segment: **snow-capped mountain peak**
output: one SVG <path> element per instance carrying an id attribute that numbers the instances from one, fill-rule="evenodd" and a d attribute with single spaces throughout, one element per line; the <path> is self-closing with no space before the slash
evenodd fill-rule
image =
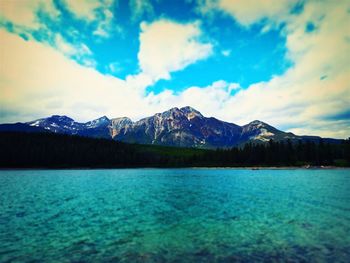
<path id="1" fill-rule="evenodd" d="M 85 123 L 77 122 L 66 116 L 55 115 L 25 123 L 7 124 L 0 125 L 0 130 L 9 129 L 11 130 L 40 131 L 46 130 L 51 132 L 85 136 L 91 137 L 108 138 L 127 142 L 176 146 L 210 148 L 231 147 L 243 144 L 247 142 L 261 143 L 267 142 L 272 139 L 276 141 L 285 140 L 299 140 L 305 137 L 292 134 L 281 131 L 261 121 L 257 120 L 253 121 L 246 125 L 240 126 L 233 123 L 225 122 L 212 117 L 208 118 L 203 116 L 200 112 L 189 106 L 179 108 L 175 107 L 161 113 L 133 122 L 130 118 L 126 117 L 116 118 L 110 119 L 105 116 L 99 118 Z M 307 139 L 312 139 L 317 140 L 320 138 L 308 136 Z"/>
<path id="2" fill-rule="evenodd" d="M 180 108 L 181 112 L 183 112 L 187 118 L 188 120 L 192 119 L 196 117 L 200 117 L 200 118 L 204 117 L 200 112 L 189 106 L 184 107 Z"/>
<path id="3" fill-rule="evenodd" d="M 87 122 L 86 121 L 85 126 L 89 128 L 94 128 L 104 125 L 109 125 L 110 121 L 106 116 L 102 116 L 104 117 L 101 117 L 92 121 Z"/>

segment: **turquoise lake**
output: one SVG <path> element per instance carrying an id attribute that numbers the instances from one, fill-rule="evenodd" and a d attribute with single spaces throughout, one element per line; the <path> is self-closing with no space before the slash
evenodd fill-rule
<path id="1" fill-rule="evenodd" d="M 0 262 L 287 262 L 350 262 L 350 170 L 270 170 L 224 169 L 114 169 L 108 170 L 24 170 L 0 171 Z"/>

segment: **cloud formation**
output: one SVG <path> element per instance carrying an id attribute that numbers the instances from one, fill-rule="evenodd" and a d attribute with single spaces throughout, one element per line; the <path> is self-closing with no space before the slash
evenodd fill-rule
<path id="1" fill-rule="evenodd" d="M 228 100 L 223 108 L 232 110 L 218 114 L 225 119 L 233 119 L 241 123 L 245 123 L 253 119 L 259 119 L 266 120 L 273 124 L 299 134 L 316 134 L 324 136 L 332 136 L 342 138 L 349 136 L 350 120 L 346 119 L 330 120 L 330 117 L 349 110 L 350 92 L 350 67 L 348 62 L 350 58 L 350 30 L 345 25 L 350 24 L 350 4 L 346 1 L 340 1 L 336 4 L 330 1 L 314 1 L 306 2 L 302 14 L 292 14 L 290 1 L 252 1 L 225 1 L 220 1 L 212 8 L 221 8 L 223 12 L 227 12 L 245 26 L 257 23 L 265 18 L 275 24 L 286 22 L 284 33 L 287 40 L 288 56 L 295 65 L 281 76 L 275 76 L 269 81 L 254 84 L 247 88 L 242 90 Z M 305 29 L 310 21 L 316 25 L 317 30 L 310 32 Z M 266 6 L 269 2 L 273 8 L 267 10 Z"/>
<path id="2" fill-rule="evenodd" d="M 202 1 L 199 1 L 200 5 L 199 9 L 202 13 L 206 14 L 210 13 L 214 11 L 221 11 L 234 17 L 241 25 L 246 26 L 250 26 L 255 23 L 262 21 L 264 19 L 270 23 L 274 23 L 279 22 L 285 18 L 289 15 L 291 10 L 299 1 L 295 0 L 266 0 L 262 1 L 254 0 L 210 0 L 206 0 Z"/>
<path id="3" fill-rule="evenodd" d="M 16 0 L 4 0 L 0 2 L 0 27 L 5 27 L 9 31 L 20 35 L 26 39 L 34 39 L 41 42 L 45 42 L 54 47 L 68 56 L 87 66 L 92 66 L 97 63 L 93 59 L 92 52 L 87 52 L 89 49 L 84 41 L 86 37 L 79 30 L 72 25 L 74 22 L 89 29 L 89 34 L 97 40 L 110 37 L 115 28 L 112 26 L 114 16 L 110 9 L 113 4 L 113 0 L 76 0 L 72 1 L 68 0 L 60 0 L 56 1 L 50 0 L 30 0 L 26 1 Z M 63 25 L 65 30 L 58 30 Z M 67 24 L 67 17 L 71 24 Z"/>
<path id="4" fill-rule="evenodd" d="M 145 95 L 145 88 L 154 82 L 153 75 L 148 75 L 143 72 L 136 75 L 130 75 L 124 80 L 108 75 L 102 74 L 96 70 L 79 64 L 63 55 L 62 53 L 55 49 L 33 40 L 26 41 L 18 36 L 0 29 L 1 58 L 2 64 L 0 70 L 0 87 L 1 93 L 0 102 L 1 122 L 14 121 L 24 121 L 49 115 L 58 114 L 68 115 L 78 120 L 85 121 L 104 115 L 111 117 L 124 116 L 129 116 L 136 119 L 155 112 L 166 110 L 169 106 L 166 100 L 155 102 L 152 94 Z M 162 62 L 169 64 L 174 61 L 168 61 Z"/>
<path id="5" fill-rule="evenodd" d="M 40 9 L 40 8 L 45 10 L 50 13 L 57 15 L 57 11 L 54 7 L 53 2 L 49 1 L 39 0 L 24 1 L 18 0 L 2 0 L 0 3 L 0 22 L 4 20 L 9 21 L 17 25 L 23 26 L 30 29 L 37 28 L 41 25 L 39 22 L 36 15 L 36 11 Z"/>
<path id="6" fill-rule="evenodd" d="M 273 76 L 270 80 L 257 83 L 244 87 L 221 78 L 202 86 L 197 85 L 181 87 L 177 90 L 166 88 L 161 92 L 147 92 L 147 88 L 162 80 L 173 79 L 175 72 L 183 71 L 210 58 L 234 59 L 240 55 L 237 51 L 219 43 L 205 35 L 200 18 L 182 22 L 163 17 L 154 17 L 154 9 L 149 2 L 132 1 L 132 5 L 138 8 L 133 15 L 133 23 L 140 21 L 138 34 L 135 38 L 140 46 L 136 58 L 140 70 L 127 74 L 124 80 L 98 71 L 93 49 L 79 37 L 79 32 L 68 31 L 60 32 L 45 31 L 46 41 L 34 37 L 26 38 L 20 35 L 24 32 L 37 32 L 38 28 L 46 28 L 42 21 L 35 15 L 38 8 L 44 9 L 51 15 L 59 11 L 50 1 L 34 0 L 21 5 L 13 1 L 2 0 L 0 21 L 10 21 L 19 27 L 11 30 L 0 29 L 0 122 L 25 121 L 54 114 L 65 114 L 83 122 L 104 115 L 109 117 L 128 116 L 137 119 L 174 107 L 191 105 L 206 115 L 241 124 L 260 119 L 277 127 L 300 134 L 312 134 L 328 137 L 347 138 L 350 134 L 349 106 L 350 96 L 350 30 L 346 25 L 350 24 L 350 1 L 313 1 L 247 0 L 243 1 L 211 0 L 199 1 L 196 10 L 201 10 L 202 20 L 221 15 L 230 17 L 242 26 L 242 30 L 248 30 L 258 24 L 262 28 L 259 34 L 266 34 L 273 28 L 281 28 L 280 34 L 286 39 L 287 57 L 293 65 L 282 74 Z M 108 39 L 118 26 L 113 22 L 116 15 L 111 8 L 113 1 L 84 1 L 78 6 L 69 1 L 63 2 L 76 18 L 91 26 L 93 37 Z M 116 61 L 107 64 L 111 72 L 118 72 L 121 64 Z M 153 15 L 151 20 L 140 22 L 146 13 Z M 217 53 L 214 47 L 219 47 Z"/>
<path id="7" fill-rule="evenodd" d="M 156 80 L 163 79 L 170 79 L 170 72 L 181 70 L 187 66 L 199 60 L 205 59 L 213 53 L 213 45 L 209 43 L 204 43 L 200 41 L 201 33 L 198 22 L 194 23 L 182 24 L 162 19 L 150 24 L 146 23 L 141 23 L 140 44 L 140 49 L 138 55 L 139 62 L 141 71 Z"/>

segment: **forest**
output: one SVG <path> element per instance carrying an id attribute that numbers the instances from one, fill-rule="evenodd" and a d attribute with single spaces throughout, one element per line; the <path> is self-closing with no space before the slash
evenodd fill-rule
<path id="1" fill-rule="evenodd" d="M 322 139 L 317 143 L 310 141 L 300 141 L 296 142 L 286 141 L 278 142 L 270 141 L 266 143 L 255 144 L 249 143 L 242 146 L 229 149 L 219 149 L 213 150 L 203 149 L 168 147 L 163 146 L 131 144 L 105 139 L 98 139 L 83 137 L 49 133 L 34 133 L 0 132 L 0 168 L 121 168 L 154 167 L 250 167 L 259 166 L 263 167 L 306 166 L 327 166 L 350 167 L 350 140 L 348 139 L 336 144 L 325 143 Z"/>

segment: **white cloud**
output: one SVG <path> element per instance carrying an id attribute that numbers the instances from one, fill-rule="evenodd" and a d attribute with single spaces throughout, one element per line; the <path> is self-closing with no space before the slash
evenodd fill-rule
<path id="1" fill-rule="evenodd" d="M 70 116 L 79 121 L 85 121 L 105 115 L 110 117 L 129 116 L 135 120 L 155 113 L 170 107 L 166 102 L 170 101 L 159 97 L 160 103 L 154 103 L 150 96 L 145 96 L 144 88 L 154 82 L 148 75 L 142 73 L 135 76 L 128 76 L 125 81 L 109 75 L 104 75 L 92 68 L 85 67 L 66 57 L 55 49 L 32 40 L 26 41 L 14 34 L 0 30 L 1 61 L 0 74 L 0 122 L 26 121 L 55 114 L 62 114 Z"/>
<path id="2" fill-rule="evenodd" d="M 133 76 L 128 76 L 123 80 L 108 75 L 104 75 L 92 68 L 85 67 L 62 55 L 76 55 L 77 49 L 87 56 L 92 55 L 90 49 L 84 45 L 78 46 L 66 43 L 60 35 L 56 35 L 55 39 L 56 49 L 31 40 L 26 41 L 14 34 L 0 30 L 0 36 L 2 53 L 0 74 L 1 106 L 1 122 L 8 121 L 21 121 L 53 114 L 65 114 L 80 120 L 88 120 L 105 114 L 111 117 L 124 116 L 129 116 L 133 118 L 143 117 L 170 106 L 163 103 L 154 105 L 145 93 L 145 88 L 153 83 L 160 77 L 159 72 L 151 71 L 144 67 L 142 72 Z M 146 39 L 140 53 L 143 65 L 149 65 L 147 59 L 152 59 L 144 53 L 149 51 L 148 37 L 157 35 L 159 42 L 159 52 L 166 57 L 158 57 L 157 70 L 166 75 L 175 70 L 179 70 L 196 61 L 209 55 L 211 51 L 211 44 L 201 44 L 196 38 L 201 35 L 197 24 L 182 25 L 166 21 L 149 25 L 145 25 L 147 33 L 143 32 L 142 39 Z M 179 39 L 170 38 L 174 40 L 175 44 L 162 39 L 163 30 L 169 30 Z M 168 42 L 171 50 L 180 57 L 166 55 L 165 49 Z"/>
<path id="3" fill-rule="evenodd" d="M 341 138 L 349 137 L 350 124 L 349 120 L 337 120 L 331 116 L 336 116 L 349 109 L 350 93 L 350 29 L 344 25 L 350 24 L 350 5 L 348 1 L 340 1 L 336 3 L 329 1 L 311 1 L 306 3 L 304 10 L 300 15 L 289 14 L 282 17 L 280 14 L 287 14 L 279 7 L 273 7 L 274 12 L 261 7 L 246 11 L 227 8 L 226 12 L 235 16 L 246 27 L 267 17 L 271 25 L 280 23 L 281 19 L 287 23 L 284 30 L 288 52 L 288 57 L 294 64 L 287 72 L 266 82 L 256 83 L 243 90 L 238 84 L 218 81 L 206 87 L 190 87 L 179 93 L 167 90 L 156 95 L 152 93 L 145 95 L 145 88 L 161 78 L 169 78 L 171 72 L 180 70 L 197 61 L 208 57 L 212 52 L 212 45 L 200 41 L 201 34 L 198 23 L 180 24 L 162 19 L 151 24 L 143 24 L 140 39 L 140 51 L 138 55 L 141 70 L 140 74 L 127 77 L 125 81 L 108 75 L 104 75 L 91 68 L 83 67 L 61 54 L 74 52 L 75 46 L 64 46 L 68 43 L 60 43 L 60 52 L 32 40 L 26 41 L 17 36 L 0 30 L 1 63 L 0 72 L 0 122 L 9 121 L 23 121 L 54 114 L 66 114 L 78 120 L 88 120 L 105 114 L 110 117 L 127 116 L 137 119 L 177 106 L 191 105 L 208 116 L 212 116 L 228 121 L 244 124 L 255 119 L 260 119 L 280 128 L 288 127 L 290 131 L 300 134 L 310 134 Z M 305 32 L 306 23 L 312 21 L 316 26 L 316 31 L 309 33 Z M 88 46 L 84 50 L 89 53 Z"/>
<path id="4" fill-rule="evenodd" d="M 96 29 L 93 33 L 93 35 L 103 38 L 107 38 L 110 37 L 112 32 L 120 32 L 121 28 L 117 25 L 113 24 L 113 20 L 114 16 L 112 11 L 110 10 L 112 6 L 112 2 L 110 1 L 105 1 L 103 5 L 100 6 L 99 11 L 101 15 L 101 18 L 94 21 L 98 21 L 98 25 Z"/>
<path id="5" fill-rule="evenodd" d="M 152 4 L 149 0 L 130 0 L 129 4 L 130 8 L 132 11 L 132 20 L 136 21 L 137 20 L 141 18 L 144 14 L 152 15 L 154 14 L 154 10 Z"/>
<path id="6" fill-rule="evenodd" d="M 63 38 L 61 34 L 57 33 L 55 36 L 54 43 L 56 49 L 68 57 L 72 57 L 77 61 L 83 65 L 87 66 L 88 67 L 96 67 L 97 63 L 94 59 L 93 57 L 93 53 L 87 45 L 83 43 L 77 43 L 75 44 L 66 42 Z"/>
<path id="7" fill-rule="evenodd" d="M 197 61 L 206 58 L 212 54 L 213 46 L 209 43 L 203 43 L 200 41 L 201 33 L 198 23 L 181 24 L 166 20 L 160 20 L 151 24 L 141 23 L 140 48 L 138 55 L 141 71 L 156 80 L 161 79 L 169 79 L 171 72 L 180 70 Z"/>
<path id="8" fill-rule="evenodd" d="M 243 124 L 255 119 L 260 119 L 281 128 L 288 127 L 292 131 L 304 134 L 312 134 L 342 138 L 349 137 L 350 120 L 331 120 L 330 116 L 336 116 L 349 109 L 350 93 L 350 43 L 350 29 L 344 25 L 350 24 L 350 3 L 346 1 L 341 1 L 336 4 L 331 1 L 314 1 L 306 2 L 303 13 L 296 15 L 291 14 L 283 16 L 289 8 L 285 1 L 281 1 L 281 6 L 277 5 L 268 11 L 263 7 L 268 1 L 249 1 L 251 9 L 243 4 L 238 6 L 239 1 L 220 1 L 220 7 L 227 7 L 223 10 L 229 13 L 245 26 L 258 22 L 264 17 L 268 17 L 271 23 L 279 23 L 282 18 L 287 22 L 284 32 L 287 41 L 288 57 L 295 65 L 281 76 L 274 76 L 270 81 L 253 84 L 245 90 L 241 90 L 234 96 L 227 100 L 222 107 L 224 110 L 215 113 L 225 120 L 234 121 Z M 316 24 L 317 30 L 311 33 L 305 32 L 306 23 L 311 21 Z M 283 2 L 287 7 L 282 7 Z M 322 76 L 328 76 L 324 80 Z"/>
<path id="9" fill-rule="evenodd" d="M 112 32 L 114 31 L 113 22 L 114 15 L 111 9 L 113 5 L 114 1 L 112 0 L 66 0 L 67 5 L 69 10 L 76 16 L 80 19 L 85 20 L 86 22 L 98 25 L 92 33 L 95 37 L 106 38 L 110 37 Z M 114 27 L 119 30 L 118 26 Z"/>
<path id="10" fill-rule="evenodd" d="M 29 31 L 41 29 L 42 30 L 46 28 L 48 30 L 47 34 L 52 34 L 45 24 L 42 23 L 37 15 L 39 10 L 49 16 L 54 20 L 58 21 L 61 19 L 61 15 L 59 11 L 55 6 L 52 0 L 2 0 L 0 3 L 0 21 L 9 21 L 14 24 L 14 27 L 18 28 L 22 31 Z M 78 18 L 96 26 L 96 27 L 92 34 L 97 37 L 104 38 L 110 37 L 111 33 L 120 29 L 117 25 L 113 26 L 113 18 L 114 16 L 111 10 L 113 4 L 113 0 L 67 0 L 63 2 L 66 3 L 68 9 Z"/>
<path id="11" fill-rule="evenodd" d="M 47 35 L 42 41 L 54 46 L 59 51 L 65 55 L 76 60 L 81 64 L 90 67 L 96 67 L 97 63 L 94 58 L 93 54 L 88 46 L 82 42 L 81 32 L 73 28 L 68 29 L 64 32 L 71 37 L 69 43 L 63 36 L 62 32 L 53 31 L 37 16 L 37 12 L 40 11 L 51 17 L 51 19 L 59 23 L 62 18 L 60 13 L 51 0 L 30 0 L 26 1 L 18 0 L 4 0 L 0 2 L 0 22 L 5 22 L 9 21 L 14 24 L 13 26 L 15 33 L 30 36 L 33 32 Z M 113 14 L 110 9 L 114 0 L 66 0 L 65 2 L 69 10 L 79 18 L 96 26 L 96 29 L 92 33 L 97 41 L 102 38 L 109 37 L 112 30 Z"/>
<path id="12" fill-rule="evenodd" d="M 0 20 L 6 20 L 10 21 L 15 24 L 28 28 L 33 29 L 37 29 L 40 25 L 39 21 L 37 20 L 36 13 L 39 9 L 45 10 L 47 12 L 55 16 L 59 15 L 57 11 L 54 7 L 52 1 L 38 0 L 23 1 L 21 0 L 0 0 Z"/>
<path id="13" fill-rule="evenodd" d="M 69 9 L 76 15 L 81 18 L 91 20 L 95 20 L 96 18 L 96 11 L 100 6 L 100 1 L 94 0 L 66 0 Z"/>
<path id="14" fill-rule="evenodd" d="M 64 41 L 63 37 L 59 34 L 58 33 L 55 37 L 55 44 L 57 49 L 63 53 L 67 55 L 74 55 L 76 51 L 76 49 L 70 44 L 65 41 Z"/>
<path id="15" fill-rule="evenodd" d="M 67 7 L 74 15 L 80 19 L 92 24 L 96 24 L 97 25 L 95 29 L 92 33 L 95 37 L 106 38 L 110 37 L 112 32 L 115 30 L 120 30 L 119 26 L 113 25 L 113 21 L 114 15 L 111 10 L 114 2 L 114 0 L 66 0 Z"/>
<path id="16" fill-rule="evenodd" d="M 274 21 L 278 20 L 282 17 L 285 17 L 293 5 L 299 1 L 283 0 L 265 0 L 261 1 L 253 0 L 234 0 L 236 1 L 228 0 L 222 0 L 218 2 L 218 8 L 219 8 L 232 15 L 243 25 L 248 26 L 252 24 L 265 18 L 269 20 Z"/>
<path id="17" fill-rule="evenodd" d="M 179 95 L 167 90 L 157 95 L 152 94 L 144 95 L 145 87 L 153 83 L 150 76 L 142 73 L 135 76 L 128 76 L 125 81 L 109 75 L 104 75 L 92 68 L 86 68 L 69 59 L 54 49 L 31 40 L 27 41 L 13 34 L 0 29 L 0 43 L 2 50 L 1 54 L 0 81 L 0 122 L 25 121 L 54 114 L 64 114 L 70 116 L 79 121 L 86 121 L 104 115 L 111 117 L 129 116 L 135 120 L 167 109 L 174 106 L 194 105 L 205 113 L 210 114 L 220 108 L 220 104 L 228 99 L 231 91 L 238 88 L 237 84 L 232 84 L 221 81 L 216 82 L 206 88 L 192 87 Z M 216 102 L 205 105 L 201 101 L 205 102 L 212 101 Z"/>
<path id="18" fill-rule="evenodd" d="M 207 116 L 222 117 L 227 117 L 227 116 L 220 114 L 228 109 L 225 106 L 231 98 L 231 92 L 234 90 L 240 89 L 240 86 L 236 83 L 229 83 L 225 81 L 221 80 L 215 82 L 208 86 L 204 87 L 195 87 L 197 86 L 190 87 L 180 93 L 175 93 L 169 90 L 166 90 L 159 94 L 155 95 L 152 93 L 147 97 L 148 103 L 154 107 L 159 109 L 166 110 L 170 107 L 173 106 L 181 107 L 186 106 L 191 106 L 197 109 L 203 114 Z"/>
<path id="19" fill-rule="evenodd" d="M 111 76 L 101 74 L 94 69 L 84 67 L 69 59 L 50 47 L 33 41 L 26 41 L 15 35 L 0 29 L 1 54 L 0 81 L 0 103 L 2 112 L 18 113 L 8 116 L 3 116 L 2 121 L 17 121 L 54 114 L 66 114 L 81 120 L 86 120 L 106 114 L 112 116 L 133 112 L 133 103 L 138 104 L 141 98 L 135 90 L 126 87 L 125 81 Z M 129 97 L 132 101 L 130 105 Z"/>
<path id="20" fill-rule="evenodd" d="M 143 73 L 139 73 L 141 74 L 134 75 L 130 75 L 126 77 L 126 82 L 129 87 L 130 88 L 136 91 L 141 94 L 144 94 L 145 90 L 145 88 L 155 83 L 151 76 L 148 75 Z"/>
<path id="21" fill-rule="evenodd" d="M 284 20 L 288 15 L 292 7 L 300 1 L 296 0 L 233 0 L 198 0 L 199 6 L 198 8 L 201 13 L 208 15 L 212 15 L 212 11 L 213 12 L 218 10 L 233 16 L 241 25 L 245 26 L 249 26 L 264 19 L 273 24 L 278 23 Z"/>
<path id="22" fill-rule="evenodd" d="M 34 12 L 31 12 L 31 10 L 36 10 L 39 6 L 39 2 L 41 1 L 29 1 L 4 0 L 0 1 L 0 17 L 1 17 L 19 24 L 36 26 L 35 16 Z M 27 11 L 30 10 L 29 12 Z"/>

